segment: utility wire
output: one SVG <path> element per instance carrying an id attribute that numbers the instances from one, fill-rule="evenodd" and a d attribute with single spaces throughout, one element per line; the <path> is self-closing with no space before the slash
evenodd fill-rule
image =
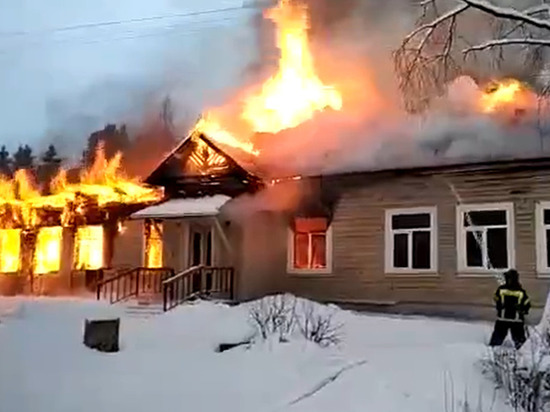
<path id="1" fill-rule="evenodd" d="M 170 36 L 180 36 L 185 37 L 198 34 L 207 30 L 213 31 L 230 27 L 222 23 L 234 21 L 238 19 L 237 17 L 227 17 L 227 18 L 207 20 L 184 26 L 180 23 L 166 26 L 160 26 L 148 29 L 154 32 L 143 33 L 143 30 L 128 30 L 116 32 L 114 36 L 110 33 L 107 33 L 103 36 L 93 38 L 79 37 L 73 37 L 57 39 L 49 43 L 56 45 L 77 44 L 82 45 L 144 38 Z M 22 43 L 4 48 L 0 46 L 0 55 L 21 52 L 21 50 L 43 45 L 45 40 L 41 39 L 37 41 Z"/>
<path id="2" fill-rule="evenodd" d="M 205 15 L 226 13 L 236 11 L 261 8 L 261 6 L 256 4 L 245 4 L 238 6 L 214 9 L 182 13 L 175 13 L 164 15 L 118 20 L 88 23 L 60 27 L 56 27 L 38 30 L 30 31 L 0 32 L 0 38 L 15 38 L 43 34 L 64 32 L 101 27 L 118 26 L 126 24 L 130 24 L 153 21 L 159 21 L 176 18 L 187 17 L 193 17 Z"/>

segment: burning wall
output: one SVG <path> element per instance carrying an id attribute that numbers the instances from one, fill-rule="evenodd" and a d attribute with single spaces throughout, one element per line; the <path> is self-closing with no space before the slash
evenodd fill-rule
<path id="1" fill-rule="evenodd" d="M 81 172 L 77 181 L 69 181 L 67 170 L 61 170 L 48 187 L 39 187 L 33 183 L 30 173 L 22 170 L 16 171 L 14 179 L 0 179 L 0 273 L 9 274 L 36 275 L 57 274 L 66 271 L 103 268 L 109 264 L 107 250 L 116 232 L 117 224 L 135 210 L 162 199 L 162 190 L 145 185 L 125 176 L 120 169 L 121 154 L 117 153 L 112 159 L 107 159 L 99 145 L 94 164 L 90 168 Z"/>

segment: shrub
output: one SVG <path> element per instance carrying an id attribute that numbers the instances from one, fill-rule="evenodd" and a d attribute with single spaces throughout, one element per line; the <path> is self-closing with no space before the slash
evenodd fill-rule
<path id="1" fill-rule="evenodd" d="M 334 312 L 328 312 L 325 307 L 309 301 L 299 301 L 296 297 L 289 295 L 274 295 L 259 300 L 252 305 L 249 312 L 252 323 L 255 329 L 255 337 L 264 340 L 274 336 L 281 342 L 286 342 L 297 333 L 307 340 L 315 343 L 322 347 L 338 344 L 341 340 L 341 324 L 337 324 L 334 320 Z"/>
<path id="2" fill-rule="evenodd" d="M 512 348 L 501 347 L 491 348 L 487 357 L 482 362 L 484 372 L 496 383 L 497 388 L 503 390 L 511 406 L 517 411 L 534 412 L 550 411 L 550 373 L 548 337 L 537 336 L 536 328 L 530 328 L 530 334 L 535 336 L 526 343 L 522 349 L 518 351 Z"/>

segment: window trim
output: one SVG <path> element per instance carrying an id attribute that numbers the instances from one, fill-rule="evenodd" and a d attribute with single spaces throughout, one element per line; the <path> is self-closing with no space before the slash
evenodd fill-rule
<path id="1" fill-rule="evenodd" d="M 438 229 L 437 206 L 431 206 L 428 207 L 394 208 L 385 210 L 385 243 L 384 252 L 385 260 L 384 271 L 386 275 L 397 274 L 418 274 L 422 275 L 427 274 L 438 274 L 438 250 L 437 246 L 438 238 Z M 401 268 L 395 268 L 393 265 L 394 237 L 393 235 L 395 231 L 392 228 L 392 217 L 397 215 L 414 214 L 420 214 L 427 213 L 430 215 L 430 229 L 407 229 L 406 232 L 418 230 L 429 231 L 431 235 L 430 238 L 430 269 Z M 410 243 L 409 250 L 409 254 L 412 246 Z"/>
<path id="2" fill-rule="evenodd" d="M 535 206 L 535 217 L 536 251 L 536 262 L 537 276 L 543 278 L 550 278 L 550 266 L 545 264 L 550 262 L 545 262 L 546 258 L 546 246 L 547 241 L 545 232 L 546 230 L 544 223 L 544 210 L 550 210 L 550 201 L 538 201 Z"/>
<path id="3" fill-rule="evenodd" d="M 292 227 L 288 227 L 287 232 L 287 274 L 304 275 L 311 274 L 315 275 L 320 274 L 328 275 L 332 274 L 333 250 L 332 224 L 329 224 L 326 233 L 326 247 L 325 251 L 326 261 L 326 268 L 320 269 L 302 269 L 294 268 L 293 264 L 294 260 L 294 250 L 295 246 L 294 237 L 294 231 Z"/>
<path id="4" fill-rule="evenodd" d="M 456 249 L 457 269 L 458 275 L 494 276 L 495 273 L 499 273 L 507 269 L 492 269 L 469 267 L 466 266 L 466 235 L 467 231 L 463 224 L 464 212 L 481 211 L 505 211 L 507 221 L 506 230 L 507 228 L 508 269 L 515 267 L 516 258 L 515 253 L 515 211 L 513 202 L 497 202 L 495 203 L 465 204 L 458 204 L 456 207 Z"/>

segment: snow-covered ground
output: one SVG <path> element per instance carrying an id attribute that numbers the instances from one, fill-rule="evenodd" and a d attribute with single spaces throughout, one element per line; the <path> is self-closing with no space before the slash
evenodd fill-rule
<path id="1" fill-rule="evenodd" d="M 507 411 L 500 396 L 495 394 L 491 383 L 482 376 L 476 361 L 487 352 L 485 346 L 491 325 L 418 318 L 414 319 L 385 316 L 373 316 L 338 310 L 335 320 L 343 323 L 343 342 L 337 347 L 324 349 L 304 340 L 295 340 L 288 343 L 265 342 L 248 348 L 240 347 L 221 353 L 214 352 L 219 343 L 238 341 L 249 336 L 251 329 L 246 305 L 231 307 L 209 302 L 202 302 L 177 308 L 171 312 L 146 319 L 128 318 L 121 307 L 92 301 L 51 299 L 0 298 L 0 411 L 4 412 L 127 412 L 198 411 L 273 412 L 279 411 L 330 412 L 364 411 L 385 412 L 418 412 L 445 411 L 445 385 L 448 401 L 460 403 L 466 393 L 475 407 L 481 397 L 485 411 Z M 121 353 L 105 354 L 88 349 L 81 343 L 84 318 L 100 318 L 121 315 Z M 459 411 L 449 405 L 448 411 Z"/>

